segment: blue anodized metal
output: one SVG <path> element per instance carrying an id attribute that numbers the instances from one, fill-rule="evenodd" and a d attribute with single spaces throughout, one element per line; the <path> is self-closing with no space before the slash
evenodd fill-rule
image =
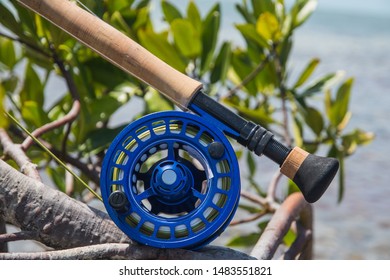
<path id="1" fill-rule="evenodd" d="M 136 120 L 119 133 L 110 146 L 104 159 L 101 175 L 101 191 L 107 212 L 120 229 L 132 239 L 140 243 L 156 247 L 197 249 L 209 243 L 222 233 L 232 219 L 238 204 L 240 189 L 239 169 L 235 153 L 228 140 L 220 129 L 213 124 L 209 125 L 199 116 L 177 111 L 166 111 L 152 114 Z M 127 207 L 120 211 L 111 207 L 108 198 L 115 190 L 124 192 L 128 201 Z M 225 148 L 220 158 L 212 158 L 207 147 L 213 142 L 221 142 Z"/>

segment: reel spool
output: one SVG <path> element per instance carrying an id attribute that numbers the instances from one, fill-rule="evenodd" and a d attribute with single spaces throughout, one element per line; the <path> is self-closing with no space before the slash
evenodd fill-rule
<path id="1" fill-rule="evenodd" d="M 231 220 L 237 208 L 240 192 L 240 179 L 239 168 L 234 151 L 224 134 L 216 127 L 211 128 L 205 125 L 203 119 L 194 114 L 173 111 L 155 113 L 141 118 L 127 126 L 114 140 L 108 150 L 104 159 L 101 175 L 101 190 L 104 203 L 108 213 L 117 226 L 132 239 L 142 244 L 164 248 L 176 248 L 197 249 L 209 243 L 222 233 Z"/>

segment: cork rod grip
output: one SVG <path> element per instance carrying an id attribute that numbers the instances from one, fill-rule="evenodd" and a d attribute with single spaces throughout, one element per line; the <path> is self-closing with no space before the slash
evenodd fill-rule
<path id="1" fill-rule="evenodd" d="M 312 203 L 318 200 L 326 190 L 330 184 L 337 172 L 339 167 L 339 163 L 337 159 L 325 157 L 322 157 L 310 154 L 299 147 L 295 147 L 289 154 L 281 166 L 280 172 L 289 178 L 294 181 L 301 191 L 308 202 Z"/>
<path id="2" fill-rule="evenodd" d="M 37 13 L 56 25 L 115 65 L 153 87 L 170 99 L 183 109 L 187 108 L 195 93 L 202 87 L 201 83 L 181 73 L 165 63 L 122 33 L 100 19 L 84 10 L 78 7 L 75 3 L 68 0 L 18 0 L 18 2 Z"/>

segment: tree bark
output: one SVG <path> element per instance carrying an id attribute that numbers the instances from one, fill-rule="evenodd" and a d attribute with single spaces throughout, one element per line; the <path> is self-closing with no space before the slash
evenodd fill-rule
<path id="1" fill-rule="evenodd" d="M 189 251 L 181 249 L 163 249 L 137 245 L 118 229 L 107 214 L 86 205 L 64 194 L 22 174 L 0 159 L 0 219 L 21 228 L 22 231 L 34 233 L 34 239 L 56 250 L 47 252 L 29 253 L 0 253 L 0 259 L 94 259 L 109 258 L 142 259 L 254 259 L 248 255 L 228 248 L 212 246 L 207 246 L 199 251 Z"/>
<path id="2" fill-rule="evenodd" d="M 107 214 L 92 208 L 66 195 L 22 174 L 4 162 L 0 160 L 0 215 L 5 221 L 18 227 L 25 231 L 37 232 L 37 240 L 50 247 L 57 249 L 61 249 L 105 243 L 111 243 L 126 242 L 131 243 L 130 239 L 115 226 Z"/>

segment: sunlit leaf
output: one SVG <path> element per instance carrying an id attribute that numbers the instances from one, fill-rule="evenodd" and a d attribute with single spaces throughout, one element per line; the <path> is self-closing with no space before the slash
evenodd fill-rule
<path id="1" fill-rule="evenodd" d="M 272 14 L 268 12 L 263 12 L 259 17 L 256 24 L 256 29 L 258 34 L 264 39 L 269 42 L 272 41 L 277 41 L 279 38 L 280 34 L 279 23 L 277 18 Z"/>
<path id="2" fill-rule="evenodd" d="M 310 0 L 306 1 L 302 1 L 300 2 L 305 4 L 301 5 L 295 17 L 294 23 L 295 27 L 297 27 L 304 23 L 310 16 L 313 13 L 317 6 L 317 1 L 315 0 Z"/>
<path id="3" fill-rule="evenodd" d="M 228 242 L 227 246 L 236 247 L 250 247 L 255 245 L 259 238 L 261 234 L 262 233 L 251 233 L 247 235 L 239 236 L 235 237 Z"/>
<path id="4" fill-rule="evenodd" d="M 303 91 L 300 95 L 300 97 L 308 97 L 313 95 L 317 93 L 320 93 L 336 83 L 337 82 L 344 76 L 344 72 L 342 71 L 336 71 L 338 72 L 328 74 L 315 80 L 308 85 Z"/>
<path id="5" fill-rule="evenodd" d="M 161 3 L 162 10 L 166 21 L 170 23 L 174 20 L 180 18 L 182 18 L 182 16 L 179 10 L 173 5 L 169 2 L 164 0 Z"/>
<path id="6" fill-rule="evenodd" d="M 23 103 L 22 107 L 22 111 L 21 113 L 24 120 L 35 127 L 39 127 L 49 122 L 47 115 L 43 110 L 42 106 L 35 101 L 31 100 L 28 100 Z"/>
<path id="7" fill-rule="evenodd" d="M 344 147 L 346 155 L 351 155 L 356 151 L 357 147 L 361 145 L 365 145 L 371 143 L 375 137 L 373 133 L 363 131 L 359 129 L 356 129 L 351 132 L 342 136 L 341 138 L 342 140 L 342 146 Z"/>
<path id="8" fill-rule="evenodd" d="M 302 147 L 303 143 L 303 130 L 301 121 L 296 117 L 294 118 L 293 119 L 292 125 L 294 138 L 295 142 L 295 145 L 299 147 Z"/>
<path id="9" fill-rule="evenodd" d="M 297 80 L 293 88 L 296 88 L 300 86 L 307 81 L 307 80 L 312 74 L 318 65 L 320 61 L 318 58 L 313 58 L 315 59 L 312 59 L 303 71 Z"/>
<path id="10" fill-rule="evenodd" d="M 167 63 L 173 67 L 181 72 L 185 72 L 186 67 L 187 65 L 178 54 L 177 50 L 168 42 L 166 33 L 156 33 L 152 30 L 148 29 L 149 30 L 144 30 L 140 29 L 138 33 L 140 40 L 144 47 L 145 47 L 154 54 Z"/>
<path id="11" fill-rule="evenodd" d="M 194 2 L 195 1 L 190 1 L 187 8 L 187 15 L 188 19 L 191 23 L 197 32 L 201 33 L 202 31 L 202 21 L 201 16 L 199 10 Z"/>
<path id="12" fill-rule="evenodd" d="M 236 28 L 239 30 L 246 40 L 249 40 L 254 42 L 260 46 L 261 47 L 268 47 L 268 44 L 266 40 L 261 36 L 257 33 L 256 28 L 253 24 L 235 24 Z"/>
<path id="13" fill-rule="evenodd" d="M 296 239 L 296 235 L 291 229 L 291 227 L 287 232 L 285 236 L 283 238 L 283 242 L 286 246 L 290 247 L 295 240 Z"/>
<path id="14" fill-rule="evenodd" d="M 332 115 L 331 122 L 332 120 L 334 126 L 336 126 L 340 124 L 343 120 L 346 114 L 348 109 L 351 91 L 351 90 L 353 83 L 353 78 L 349 78 L 351 79 L 346 80 L 339 88 L 337 92 L 336 98 L 333 105 L 332 110 Z"/>
<path id="15" fill-rule="evenodd" d="M 174 36 L 174 40 L 176 45 L 181 53 L 185 56 L 189 58 L 194 58 L 198 56 L 201 52 L 202 45 L 200 39 L 199 34 L 188 20 L 182 19 L 176 19 L 171 22 L 171 28 Z"/>
<path id="16" fill-rule="evenodd" d="M 23 103 L 26 101 L 34 101 L 37 105 L 38 106 L 42 107 L 44 102 L 44 92 L 43 85 L 37 73 L 34 68 L 33 68 L 31 63 L 27 63 L 26 66 L 24 76 L 24 82 L 22 90 L 20 94 L 21 102 Z"/>
<path id="17" fill-rule="evenodd" d="M 8 69 L 12 69 L 16 63 L 17 62 L 15 50 L 13 42 L 11 40 L 1 37 L 0 38 L 0 64 L 4 64 Z"/>
<path id="18" fill-rule="evenodd" d="M 147 93 L 145 94 L 144 99 L 146 103 L 146 113 L 151 113 L 160 111 L 164 111 L 173 110 L 173 106 L 171 102 L 170 102 L 166 99 L 154 89 L 149 89 Z"/>
<path id="19" fill-rule="evenodd" d="M 6 111 L 5 104 L 5 99 L 6 93 L 4 88 L 2 84 L 0 82 L 0 128 L 7 128 L 9 124 L 8 118 L 4 115 L 5 109 Z"/>

